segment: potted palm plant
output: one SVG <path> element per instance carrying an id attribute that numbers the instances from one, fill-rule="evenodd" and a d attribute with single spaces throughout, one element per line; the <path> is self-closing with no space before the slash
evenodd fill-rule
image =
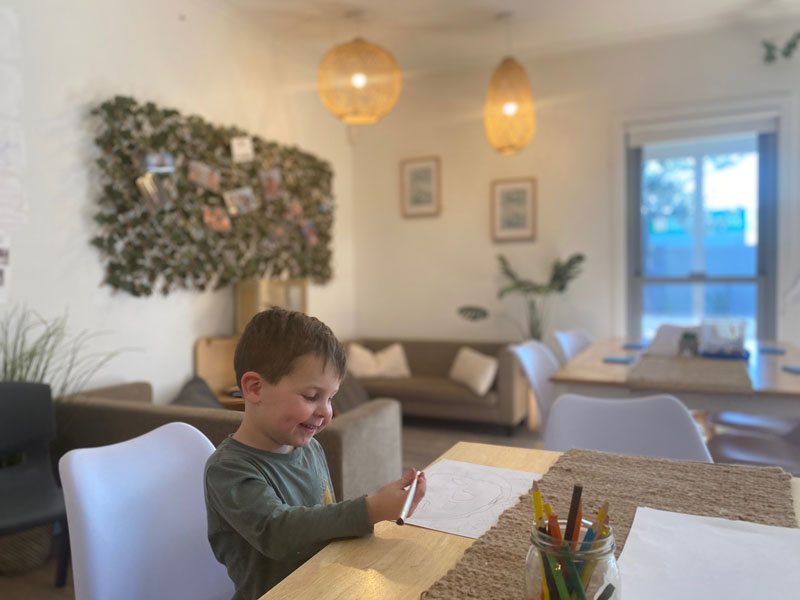
<path id="1" fill-rule="evenodd" d="M 508 261 L 503 255 L 498 255 L 498 259 L 501 273 L 508 282 L 498 291 L 498 298 L 502 298 L 509 294 L 522 294 L 525 303 L 526 309 L 522 325 L 517 324 L 523 339 L 531 339 L 541 340 L 543 332 L 543 322 L 549 299 L 555 294 L 563 293 L 570 282 L 580 274 L 581 266 L 585 259 L 583 254 L 575 253 L 564 261 L 556 260 L 552 266 L 549 280 L 545 283 L 537 283 L 529 279 L 523 279 L 513 270 Z M 473 321 L 485 319 L 490 314 L 487 308 L 474 305 L 459 306 L 458 312 L 462 317 Z"/>

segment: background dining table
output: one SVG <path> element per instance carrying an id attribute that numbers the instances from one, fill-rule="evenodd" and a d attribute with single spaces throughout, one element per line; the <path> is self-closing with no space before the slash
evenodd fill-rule
<path id="1" fill-rule="evenodd" d="M 800 366 L 800 349 L 785 342 L 752 341 L 745 344 L 750 353 L 748 360 L 723 358 L 687 357 L 654 357 L 653 376 L 651 381 L 630 375 L 637 369 L 637 361 L 649 359 L 642 348 L 625 347 L 632 342 L 622 338 L 610 338 L 595 342 L 576 356 L 552 376 L 551 380 L 556 386 L 556 396 L 567 392 L 607 398 L 624 398 L 651 393 L 672 393 L 691 409 L 722 410 L 800 418 L 800 376 L 783 370 L 783 365 Z M 633 363 L 608 362 L 622 357 L 631 357 Z"/>

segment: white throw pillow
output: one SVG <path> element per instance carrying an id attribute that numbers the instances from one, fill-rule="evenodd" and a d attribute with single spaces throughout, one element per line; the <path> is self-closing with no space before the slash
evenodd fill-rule
<path id="1" fill-rule="evenodd" d="M 411 374 L 403 347 L 400 343 L 395 343 L 375 353 L 358 343 L 350 343 L 348 350 L 348 370 L 358 378 L 383 377 L 410 377 Z"/>
<path id="2" fill-rule="evenodd" d="M 411 376 L 403 346 L 399 343 L 394 343 L 383 349 L 375 354 L 378 366 L 376 376 L 385 377 L 399 377 L 406 378 Z"/>
<path id="3" fill-rule="evenodd" d="M 350 343 L 348 350 L 348 370 L 357 377 L 375 377 L 378 369 L 378 364 L 374 353 L 360 344 L 354 343 Z"/>
<path id="4" fill-rule="evenodd" d="M 492 386 L 498 370 L 498 360 L 494 357 L 488 356 L 465 346 L 459 349 L 449 373 L 449 377 L 466 385 L 480 396 L 484 396 Z"/>

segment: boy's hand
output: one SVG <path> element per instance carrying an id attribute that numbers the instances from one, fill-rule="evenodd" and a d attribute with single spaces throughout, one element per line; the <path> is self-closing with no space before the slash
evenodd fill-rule
<path id="1" fill-rule="evenodd" d="M 374 494 L 367 496 L 367 506 L 370 522 L 374 524 L 384 520 L 395 520 L 399 517 L 406 499 L 407 493 L 406 489 L 413 481 L 417 472 L 412 468 L 405 476 L 383 487 Z M 426 490 L 426 482 L 424 472 L 419 472 L 416 490 L 411 506 L 407 516 L 411 516 L 416 508 L 420 500 L 424 497 Z"/>

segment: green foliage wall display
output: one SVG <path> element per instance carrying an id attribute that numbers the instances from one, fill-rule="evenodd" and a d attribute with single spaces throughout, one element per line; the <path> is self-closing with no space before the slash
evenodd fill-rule
<path id="1" fill-rule="evenodd" d="M 146 296 L 158 291 L 164 294 L 179 288 L 198 290 L 215 289 L 250 277 L 272 277 L 309 278 L 321 284 L 331 279 L 331 239 L 334 207 L 331 192 L 332 172 L 329 164 L 307 153 L 253 136 L 254 161 L 233 162 L 229 140 L 247 133 L 237 128 L 212 125 L 197 116 L 183 116 L 176 110 L 159 108 L 152 103 L 139 104 L 132 98 L 116 96 L 91 111 L 100 121 L 100 131 L 95 140 L 103 155 L 97 160 L 103 186 L 95 219 L 101 231 L 91 240 L 100 252 L 105 265 L 105 284 L 136 296 Z M 226 210 L 222 193 L 249 185 L 257 202 L 253 210 L 231 214 L 229 231 L 214 230 L 204 220 L 204 209 Z M 174 156 L 174 173 L 152 174 L 159 191 L 157 203 L 147 202 L 137 186 L 137 179 L 146 174 L 146 154 L 166 151 Z M 199 161 L 219 172 L 219 191 L 206 190 L 189 179 L 189 162 Z M 267 170 L 280 170 L 281 187 L 268 194 L 260 174 Z"/>

